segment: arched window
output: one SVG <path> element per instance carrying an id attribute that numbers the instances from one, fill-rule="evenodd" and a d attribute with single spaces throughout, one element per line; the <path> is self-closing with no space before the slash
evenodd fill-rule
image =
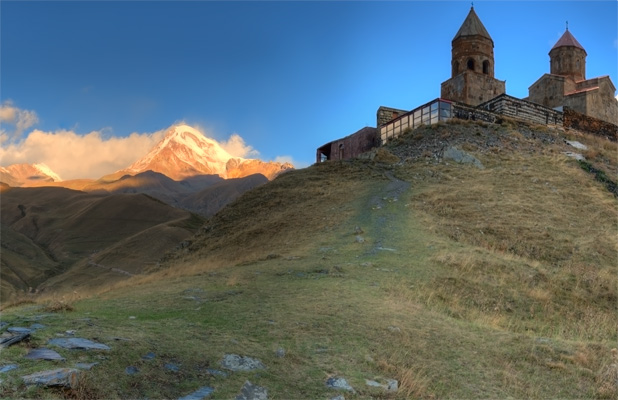
<path id="1" fill-rule="evenodd" d="M 490 66 L 490 64 L 488 60 L 485 60 L 483 63 L 483 74 L 489 74 Z"/>
<path id="2" fill-rule="evenodd" d="M 468 58 L 467 64 L 467 68 L 470 70 L 474 70 L 474 61 L 471 57 L 469 60 Z"/>
<path id="3" fill-rule="evenodd" d="M 456 60 L 453 64 L 452 77 L 453 75 L 453 77 L 457 75 L 459 71 L 459 62 L 457 61 Z"/>

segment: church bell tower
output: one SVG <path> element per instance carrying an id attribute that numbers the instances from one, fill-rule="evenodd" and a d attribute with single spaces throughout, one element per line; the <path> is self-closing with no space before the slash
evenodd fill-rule
<path id="1" fill-rule="evenodd" d="M 472 7 L 452 42 L 451 78 L 441 84 L 441 98 L 474 106 L 478 105 L 499 95 L 505 93 L 505 81 L 501 81 L 494 78 L 494 42 Z"/>

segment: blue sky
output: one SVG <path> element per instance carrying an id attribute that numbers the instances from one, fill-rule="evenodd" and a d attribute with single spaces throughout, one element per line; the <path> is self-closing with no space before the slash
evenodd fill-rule
<path id="1" fill-rule="evenodd" d="M 470 1 L 346 2 L 266 2 L 154 1 L 122 2 L 116 1 L 22 2 L 0 1 L 0 101 L 14 113 L 3 119 L 2 166 L 16 161 L 45 162 L 43 152 L 24 151 L 29 134 L 69 132 L 77 138 L 96 132 L 101 142 L 137 133 L 147 135 L 162 130 L 179 121 L 201 127 L 209 137 L 225 142 L 235 132 L 266 161 L 286 156 L 302 167 L 314 162 L 316 147 L 366 126 L 375 126 L 375 113 L 380 104 L 408 110 L 440 96 L 440 83 L 450 77 L 451 41 L 469 11 Z M 527 97 L 527 88 L 549 69 L 548 51 L 564 32 L 567 19 L 570 31 L 587 51 L 587 78 L 608 75 L 618 85 L 618 3 L 614 1 L 474 1 L 474 8 L 495 42 L 495 77 L 505 81 L 508 95 Z M 140 158 L 142 149 L 134 148 L 127 157 Z"/>

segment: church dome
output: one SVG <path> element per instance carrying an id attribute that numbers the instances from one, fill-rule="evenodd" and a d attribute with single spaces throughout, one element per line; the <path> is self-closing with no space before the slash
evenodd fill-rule
<path id="1" fill-rule="evenodd" d="M 584 47 L 582 46 L 570 32 L 568 28 L 556 44 L 552 47 L 551 51 L 552 50 L 562 47 L 575 47 L 585 51 Z"/>
<path id="2" fill-rule="evenodd" d="M 470 11 L 457 33 L 453 39 L 453 41 L 463 37 L 470 36 L 480 36 L 491 40 L 493 46 L 493 40 L 475 12 L 473 6 Z"/>

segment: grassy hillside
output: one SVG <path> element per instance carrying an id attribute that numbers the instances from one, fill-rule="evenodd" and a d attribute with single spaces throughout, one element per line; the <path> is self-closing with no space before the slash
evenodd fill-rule
<path id="1" fill-rule="evenodd" d="M 176 209 L 146 195 L 138 194 L 97 195 L 61 188 L 11 188 L 3 191 L 1 219 L 2 227 L 2 300 L 6 301 L 19 291 L 61 286 L 84 289 L 105 284 L 110 280 L 124 279 L 127 275 L 141 272 L 145 267 L 158 260 L 163 254 L 194 233 L 204 220 L 186 211 Z"/>
<path id="2" fill-rule="evenodd" d="M 618 167 L 616 144 L 596 137 L 505 122 L 501 125 L 449 124 L 418 129 L 375 153 L 373 159 L 329 162 L 281 175 L 273 181 L 249 191 L 210 219 L 194 238 L 147 275 L 137 276 L 86 298 L 69 295 L 36 299 L 37 304 L 4 309 L 1 320 L 27 325 L 28 318 L 58 310 L 43 318 L 46 328 L 36 332 L 30 342 L 3 350 L 3 360 L 20 363 L 20 369 L 6 374 L 0 388 L 4 396 L 95 398 L 180 398 L 205 385 L 216 389 L 210 398 L 235 398 L 246 380 L 267 388 L 270 398 L 331 398 L 341 393 L 347 398 L 616 398 L 618 371 L 616 322 L 617 286 L 616 197 L 563 151 L 574 151 L 563 140 L 577 140 L 588 145 L 588 162 L 609 173 Z M 77 335 L 108 344 L 112 349 L 105 352 L 61 351 L 68 367 L 79 361 L 96 361 L 100 364 L 83 374 L 79 387 L 63 391 L 24 386 L 18 376 L 51 367 L 52 362 L 25 362 L 22 357 L 30 347 L 43 347 L 49 338 L 73 328 Z M 259 358 L 267 369 L 217 375 L 224 354 L 236 354 Z M 474 155 L 484 166 L 463 165 L 442 157 L 450 145 Z M 356 393 L 338 391 L 325 385 L 329 377 L 345 377 Z M 397 379 L 397 393 L 365 384 L 367 380 Z M 124 373 L 129 365 L 140 369 L 134 376 Z M 179 367 L 177 373 L 164 368 L 171 363 Z M 153 360 L 142 359 L 149 351 L 157 354 Z"/>

